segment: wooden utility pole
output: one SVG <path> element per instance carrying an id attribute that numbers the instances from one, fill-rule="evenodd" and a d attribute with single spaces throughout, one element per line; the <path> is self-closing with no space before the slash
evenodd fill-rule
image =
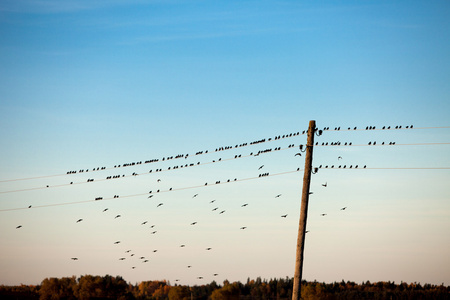
<path id="1" fill-rule="evenodd" d="M 301 299 L 301 287 L 303 263 L 304 245 L 306 229 L 308 206 L 309 197 L 310 191 L 310 183 L 312 167 L 313 149 L 316 124 L 314 120 L 309 121 L 309 128 L 307 134 L 307 138 L 305 162 L 305 167 L 303 181 L 302 198 L 300 216 L 298 234 L 296 254 L 295 272 L 294 276 L 292 300 L 297 300 Z"/>

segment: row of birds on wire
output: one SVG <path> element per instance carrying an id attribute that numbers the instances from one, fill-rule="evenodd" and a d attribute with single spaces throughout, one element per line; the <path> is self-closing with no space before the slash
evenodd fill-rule
<path id="1" fill-rule="evenodd" d="M 164 169 L 163 168 L 151 169 L 145 173 L 140 173 L 134 172 L 130 175 L 121 174 L 111 175 L 106 176 L 103 180 L 107 179 L 106 180 L 122 178 L 129 176 L 135 176 L 157 172 L 168 171 L 197 166 L 204 164 L 220 162 L 223 161 L 222 158 L 218 158 L 218 159 L 203 163 L 199 162 L 195 163 L 188 163 L 180 165 L 170 166 Z M 283 149 L 280 147 L 276 147 L 274 148 L 269 148 L 255 152 L 251 152 L 247 157 L 252 156 L 258 156 L 261 154 L 271 153 L 273 151 L 278 151 Z M 305 152 L 304 144 L 299 145 L 300 152 L 295 153 L 294 156 L 302 156 L 301 152 Z M 290 144 L 282 150 L 289 149 L 295 147 L 295 144 Z M 329 145 L 341 145 L 341 142 L 333 142 Z M 94 178 L 88 178 L 85 182 L 94 182 Z M 376 141 L 372 142 L 369 142 L 368 145 L 376 145 Z M 241 158 L 243 155 L 235 155 L 234 158 Z M 270 174 L 259 174 L 261 175 L 258 177 L 267 176 Z M 390 142 L 389 145 L 395 145 L 395 142 Z M 325 142 L 321 144 L 326 146 L 329 144 Z M 70 183 L 71 184 L 75 183 L 72 180 Z M 51 185 L 46 185 L 47 189 Z M 358 168 L 358 165 L 355 165 L 355 168 Z M 348 145 L 352 145 L 351 141 Z M 346 168 L 345 164 L 342 168 Z M 383 141 L 382 145 L 386 144 Z M 349 166 L 350 169 L 354 166 Z M 134 163 L 130 165 L 137 165 Z M 136 163 L 140 165 L 140 162 Z M 328 166 L 324 167 L 328 169 Z M 331 168 L 335 168 L 332 165 Z M 337 167 L 341 169 L 341 166 Z M 104 167 L 99 169 L 105 169 Z M 344 144 L 347 145 L 347 142 Z M 233 158 L 229 158 L 228 160 Z M 318 167 L 321 168 L 322 166 Z M 315 144 L 318 145 L 318 143 Z M 366 168 L 366 166 L 363 167 Z"/>
<path id="2" fill-rule="evenodd" d="M 272 138 L 267 138 L 259 139 L 249 143 L 245 142 L 246 143 L 237 144 L 234 146 L 222 146 L 215 148 L 215 151 L 208 152 L 208 150 L 196 151 L 195 156 L 208 153 L 228 150 L 263 143 L 297 136 L 306 134 L 309 130 L 304 130 L 302 131 L 294 132 L 287 134 L 282 135 L 278 135 Z M 145 164 L 150 163 L 175 159 L 183 158 L 187 159 L 189 156 L 189 154 L 180 154 L 173 156 L 165 156 L 160 159 L 156 158 L 143 161 Z M 78 171 L 74 170 L 67 171 L 66 175 L 67 174 L 71 174 L 82 173 L 92 171 L 96 171 L 105 170 L 108 168 L 103 166 L 104 167 L 95 167 L 89 170 L 89 168 L 84 169 L 84 168 Z M 383 126 L 380 130 L 404 129 L 403 128 L 409 129 L 413 129 L 413 125 L 402 126 L 401 124 L 396 126 Z M 114 168 L 134 166 L 143 164 L 142 160 L 141 161 L 134 162 L 114 165 Z M 378 127 L 374 126 L 366 126 L 365 130 L 374 130 Z M 320 131 L 329 131 L 331 127 L 325 127 Z M 340 131 L 342 127 L 335 127 L 334 131 Z M 358 129 L 358 127 L 353 127 L 353 131 Z M 392 145 L 395 144 L 391 142 L 388 144 Z M 352 128 L 348 127 L 349 132 Z M 335 142 L 333 145 L 337 145 Z"/>

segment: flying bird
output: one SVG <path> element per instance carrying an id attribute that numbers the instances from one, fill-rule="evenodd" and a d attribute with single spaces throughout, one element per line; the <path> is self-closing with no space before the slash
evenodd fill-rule
<path id="1" fill-rule="evenodd" d="M 248 203 L 244 204 L 240 207 L 244 207 L 248 205 Z"/>
<path id="2" fill-rule="evenodd" d="M 222 214 L 226 211 L 224 210 L 219 213 L 220 214 Z"/>
<path id="3" fill-rule="evenodd" d="M 70 259 L 72 260 L 78 260 L 78 258 L 74 257 L 72 258 Z"/>
<path id="4" fill-rule="evenodd" d="M 185 245 L 183 244 L 181 245 L 179 246 L 181 247 L 185 247 Z"/>
<path id="5" fill-rule="evenodd" d="M 213 200 L 211 201 L 209 202 L 212 203 L 213 203 L 217 200 Z"/>
<path id="6" fill-rule="evenodd" d="M 293 156 L 301 156 L 301 153 L 297 153 Z"/>
<path id="7" fill-rule="evenodd" d="M 322 216 L 326 216 L 328 214 L 324 213 L 322 214 L 320 215 Z"/>
<path id="8" fill-rule="evenodd" d="M 22 225 L 20 225 L 15 228 L 17 229 L 22 228 Z"/>
<path id="9" fill-rule="evenodd" d="M 115 219 L 121 217 L 121 215 L 117 215 L 115 218 Z"/>
<path id="10" fill-rule="evenodd" d="M 265 165 L 261 165 L 258 169 L 259 170 L 263 168 L 264 166 Z"/>
<path id="11" fill-rule="evenodd" d="M 31 208 L 32 206 L 33 205 L 29 205 L 28 208 Z"/>
<path id="12" fill-rule="evenodd" d="M 282 195 L 280 194 L 279 194 L 274 197 L 277 198 L 278 198 Z"/>
<path id="13" fill-rule="evenodd" d="M 208 251 L 212 249 L 213 248 L 211 248 L 209 247 L 205 249 L 208 250 Z"/>
<path id="14" fill-rule="evenodd" d="M 109 209 L 107 208 L 106 208 L 102 211 L 105 212 Z"/>
<path id="15" fill-rule="evenodd" d="M 283 215 L 280 217 L 286 218 L 287 216 L 287 214 Z"/>
<path id="16" fill-rule="evenodd" d="M 344 207 L 339 210 L 344 210 L 348 207 Z"/>
<path id="17" fill-rule="evenodd" d="M 159 207 L 163 205 L 163 203 L 161 203 L 156 206 Z"/>
<path id="18" fill-rule="evenodd" d="M 198 196 L 198 194 L 194 194 L 192 198 L 194 198 Z"/>
<path id="19" fill-rule="evenodd" d="M 121 241 L 118 241 L 114 242 L 114 244 L 119 244 L 120 242 Z"/>
<path id="20" fill-rule="evenodd" d="M 247 228 L 248 227 L 242 227 L 239 229 L 243 230 Z"/>
<path id="21" fill-rule="evenodd" d="M 125 258 L 121 257 L 123 258 L 118 259 L 121 260 L 125 260 Z"/>
<path id="22" fill-rule="evenodd" d="M 338 156 L 338 160 L 341 159 L 343 158 L 340 156 Z"/>
<path id="23" fill-rule="evenodd" d="M 148 222 L 146 221 L 145 221 L 140 224 L 143 225 L 144 225 Z"/>
<path id="24" fill-rule="evenodd" d="M 75 222 L 78 223 L 80 222 L 83 221 L 83 219 L 79 219 Z"/>
<path id="25" fill-rule="evenodd" d="M 214 211 L 218 209 L 218 207 L 217 207 L 213 209 L 211 210 Z"/>
<path id="26" fill-rule="evenodd" d="M 322 184 L 323 187 L 327 187 L 327 182 L 324 184 Z"/>
<path id="27" fill-rule="evenodd" d="M 194 225 L 198 223 L 196 222 L 194 222 L 189 225 Z"/>

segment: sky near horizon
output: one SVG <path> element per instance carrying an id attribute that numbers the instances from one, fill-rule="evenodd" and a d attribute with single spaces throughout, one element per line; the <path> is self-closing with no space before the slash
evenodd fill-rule
<path id="1" fill-rule="evenodd" d="M 217 282 L 293 276 L 304 162 L 304 155 L 297 156 L 310 120 L 315 120 L 318 128 L 331 127 L 316 139 L 313 166 L 324 166 L 312 177 L 303 279 L 323 281 L 402 281 L 450 285 L 450 149 L 450 22 L 448 1 L 303 1 L 55 1 L 3 0 L 0 7 L 0 284 L 38 284 L 45 278 L 88 274 L 122 276 L 131 283 L 147 280 L 162 280 L 189 285 Z M 321 147 L 321 143 L 341 142 L 340 146 Z M 116 166 L 141 161 L 139 165 L 120 167 Z M 265 137 L 266 143 L 249 144 Z M 265 148 L 273 151 L 254 156 Z M 165 159 L 188 154 L 188 158 Z M 126 177 L 106 179 L 117 174 Z M 233 149 L 215 150 L 230 145 Z M 144 163 L 157 158 L 159 162 Z"/>

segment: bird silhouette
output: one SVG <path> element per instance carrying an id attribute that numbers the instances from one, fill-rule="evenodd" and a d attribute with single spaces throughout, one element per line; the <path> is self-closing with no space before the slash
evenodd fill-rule
<path id="1" fill-rule="evenodd" d="M 293 156 L 301 156 L 301 153 L 297 153 Z"/>
<path id="2" fill-rule="evenodd" d="M 79 219 L 75 222 L 78 223 L 80 222 L 83 221 L 83 219 Z"/>
<path id="3" fill-rule="evenodd" d="M 226 211 L 224 210 L 219 213 L 220 214 L 222 214 Z"/>
<path id="4" fill-rule="evenodd" d="M 324 213 L 322 214 L 320 215 L 322 216 L 326 216 L 328 214 Z"/>
<path id="5" fill-rule="evenodd" d="M 107 208 L 106 208 L 102 211 L 105 212 L 109 209 Z"/>
<path id="6" fill-rule="evenodd" d="M 248 227 L 242 227 L 239 229 L 243 230 L 247 228 Z"/>
<path id="7" fill-rule="evenodd" d="M 209 202 L 212 203 L 213 203 L 217 200 L 213 200 L 211 201 Z"/>
<path id="8" fill-rule="evenodd" d="M 70 259 L 72 260 L 78 260 L 78 258 L 74 257 L 72 258 Z"/>
<path id="9" fill-rule="evenodd" d="M 114 218 L 117 219 L 115 218 L 120 218 L 121 216 L 122 215 L 118 215 Z"/>
<path id="10" fill-rule="evenodd" d="M 218 207 L 217 207 L 213 209 L 211 210 L 214 211 L 218 209 Z"/>
<path id="11" fill-rule="evenodd" d="M 131 250 L 128 250 L 124 253 L 128 253 L 132 251 Z"/>
<path id="12" fill-rule="evenodd" d="M 282 215 L 281 217 L 286 218 L 287 217 L 287 213 L 286 215 Z"/>
<path id="13" fill-rule="evenodd" d="M 213 248 L 211 248 L 209 247 L 205 249 L 208 250 L 208 251 L 212 249 Z"/>
<path id="14" fill-rule="evenodd" d="M 344 207 L 339 210 L 344 210 L 348 207 Z"/>
<path id="15" fill-rule="evenodd" d="M 143 225 L 144 225 L 148 222 L 146 221 L 145 221 L 140 224 Z"/>
<path id="16" fill-rule="evenodd" d="M 156 206 L 159 207 L 163 205 L 163 203 L 160 203 Z"/>
<path id="17" fill-rule="evenodd" d="M 119 244 L 120 242 L 121 241 L 118 241 L 114 242 L 114 244 Z"/>
<path id="18" fill-rule="evenodd" d="M 192 198 L 194 198 L 198 196 L 198 194 L 194 194 Z"/>
<path id="19" fill-rule="evenodd" d="M 241 205 L 241 207 L 244 207 L 248 205 L 248 203 Z"/>
<path id="20" fill-rule="evenodd" d="M 196 222 L 194 222 L 189 225 L 194 225 L 198 223 Z"/>
<path id="21" fill-rule="evenodd" d="M 281 194 L 279 194 L 274 197 L 277 198 L 281 197 Z"/>
<path id="22" fill-rule="evenodd" d="M 22 228 L 22 225 L 20 225 L 15 228 L 18 229 Z"/>
<path id="23" fill-rule="evenodd" d="M 183 244 L 179 247 L 185 247 L 185 245 Z"/>
<path id="24" fill-rule="evenodd" d="M 342 159 L 342 157 L 340 156 L 338 156 L 338 160 Z"/>
<path id="25" fill-rule="evenodd" d="M 121 257 L 123 258 L 118 259 L 121 260 L 125 260 L 125 258 Z"/>
<path id="26" fill-rule="evenodd" d="M 263 168 L 264 166 L 265 165 L 261 165 L 258 169 L 259 170 Z"/>
<path id="27" fill-rule="evenodd" d="M 324 184 L 322 184 L 323 187 L 327 187 L 327 182 Z"/>
<path id="28" fill-rule="evenodd" d="M 29 205 L 28 208 L 31 208 L 32 206 L 33 205 Z"/>

